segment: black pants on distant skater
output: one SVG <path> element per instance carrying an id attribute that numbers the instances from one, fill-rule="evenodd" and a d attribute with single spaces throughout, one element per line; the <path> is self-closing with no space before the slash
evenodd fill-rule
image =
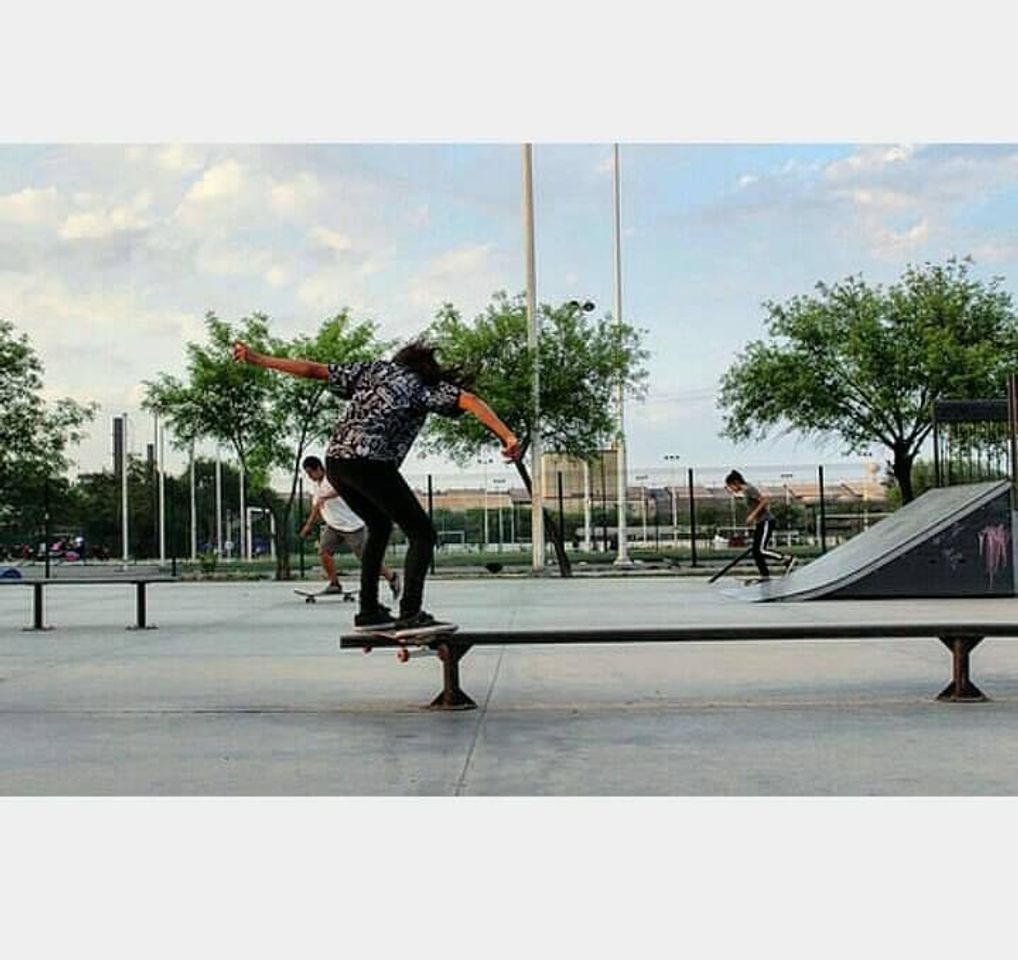
<path id="1" fill-rule="evenodd" d="M 753 534 L 752 555 L 761 577 L 767 578 L 770 574 L 766 563 L 768 559 L 775 562 L 781 562 L 785 559 L 783 555 L 767 548 L 773 529 L 773 518 L 765 518 L 756 523 Z"/>
<path id="2" fill-rule="evenodd" d="M 400 615 L 406 617 L 421 611 L 424 584 L 437 538 L 431 521 L 394 463 L 364 459 L 345 459 L 326 457 L 325 470 L 330 483 L 341 495 L 353 511 L 366 523 L 367 535 L 361 559 L 361 589 L 360 610 L 365 613 L 378 611 L 378 579 L 394 522 L 402 529 L 408 540 Z"/>

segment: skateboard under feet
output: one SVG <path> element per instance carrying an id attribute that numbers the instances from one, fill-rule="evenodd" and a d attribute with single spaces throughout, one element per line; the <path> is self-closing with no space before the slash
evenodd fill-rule
<path id="1" fill-rule="evenodd" d="M 450 634 L 458 631 L 458 625 L 449 623 L 439 623 L 432 626 L 401 630 L 394 629 L 371 631 L 357 631 L 366 637 L 384 640 L 395 640 L 399 645 L 396 655 L 398 662 L 407 663 L 411 658 L 441 654 L 431 645 L 436 637 Z M 370 653 L 373 648 L 367 644 L 364 648 L 364 653 Z"/>

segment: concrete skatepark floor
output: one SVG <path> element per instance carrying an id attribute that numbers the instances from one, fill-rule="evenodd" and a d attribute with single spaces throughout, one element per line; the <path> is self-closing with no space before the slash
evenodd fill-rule
<path id="1" fill-rule="evenodd" d="M 1018 643 L 989 638 L 973 654 L 973 678 L 992 699 L 986 704 L 942 704 L 933 699 L 949 678 L 950 658 L 936 639 L 474 648 L 462 661 L 462 684 L 480 705 L 476 711 L 438 714 L 422 708 L 441 687 L 438 661 L 425 657 L 400 666 L 391 651 L 338 651 L 338 638 L 352 623 L 353 604 L 305 604 L 288 583 L 158 584 L 149 589 L 150 631 L 126 631 L 134 616 L 133 588 L 126 586 L 62 586 L 47 590 L 47 633 L 31 632 L 31 592 L 23 588 L 0 588 L 0 712 L 7 733 L 0 748 L 0 795 L 132 796 L 469 796 L 632 796 L 1015 795 L 1018 781 L 1011 758 L 1018 727 Z M 630 578 L 429 581 L 426 606 L 471 628 L 544 626 L 662 626 L 677 622 L 795 622 L 804 618 L 961 619 L 1018 622 L 1018 599 L 744 604 L 699 581 Z"/>

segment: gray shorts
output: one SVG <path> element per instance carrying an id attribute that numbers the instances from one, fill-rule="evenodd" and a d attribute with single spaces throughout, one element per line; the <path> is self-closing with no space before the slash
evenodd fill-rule
<path id="1" fill-rule="evenodd" d="M 331 556 L 337 552 L 341 543 L 345 542 L 357 558 L 361 560 L 366 539 L 366 531 L 364 526 L 353 531 L 340 531 L 324 524 L 319 541 L 319 550 Z"/>

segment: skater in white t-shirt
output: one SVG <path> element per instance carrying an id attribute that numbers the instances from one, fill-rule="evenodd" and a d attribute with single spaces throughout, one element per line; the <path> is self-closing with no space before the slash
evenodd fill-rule
<path id="1" fill-rule="evenodd" d="M 333 557 L 342 542 L 346 543 L 357 557 L 361 559 L 366 539 L 365 522 L 354 513 L 332 486 L 327 478 L 322 460 L 315 456 L 308 456 L 301 463 L 312 486 L 313 496 L 311 513 L 299 532 L 302 537 L 310 537 L 317 519 L 324 521 L 319 541 L 319 555 L 328 583 L 323 594 L 339 594 L 343 592 L 338 580 Z M 383 564 L 379 573 L 388 582 L 394 601 L 399 598 L 401 587 L 399 574 Z"/>

